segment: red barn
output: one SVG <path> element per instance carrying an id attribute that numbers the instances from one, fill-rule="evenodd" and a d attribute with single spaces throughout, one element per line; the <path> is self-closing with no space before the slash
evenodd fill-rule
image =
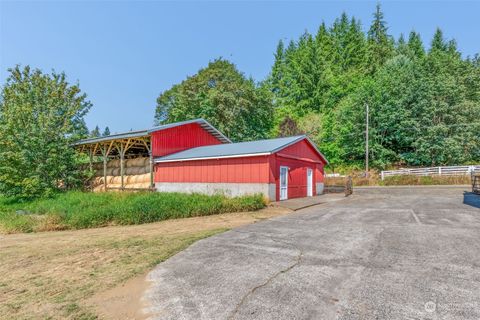
<path id="1" fill-rule="evenodd" d="M 211 194 L 222 193 L 233 196 L 245 194 L 262 193 L 272 201 L 317 195 L 323 192 L 324 165 L 328 162 L 312 142 L 305 135 L 237 143 L 233 143 L 205 120 L 197 119 L 156 127 L 148 130 L 80 141 L 76 145 L 88 151 L 91 155 L 102 155 L 104 160 L 104 170 L 105 182 L 107 177 L 105 169 L 110 158 L 119 158 L 123 169 L 123 160 L 148 155 L 150 159 L 151 182 L 150 187 L 162 192 L 194 192 Z M 111 155 L 106 150 L 108 145 L 117 145 L 117 151 L 110 148 Z"/>

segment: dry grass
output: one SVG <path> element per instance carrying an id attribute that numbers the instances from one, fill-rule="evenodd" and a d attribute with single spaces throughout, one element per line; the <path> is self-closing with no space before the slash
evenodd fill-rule
<path id="1" fill-rule="evenodd" d="M 73 231 L 63 231 L 26 234 L 0 235 L 0 319 L 97 319 L 94 307 L 86 302 L 94 295 L 124 283 L 129 279 L 145 272 L 197 240 L 226 230 L 230 228 L 255 222 L 259 220 L 288 213 L 284 208 L 269 208 L 255 212 L 235 213 L 173 220 L 134 226 L 122 226 Z"/>
<path id="2" fill-rule="evenodd" d="M 352 180 L 354 186 L 391 186 L 414 185 L 466 185 L 471 184 L 471 177 L 466 175 L 467 176 L 422 176 L 406 175 L 387 177 L 382 181 L 381 178 L 377 172 L 371 171 L 368 179 L 362 175 L 363 173 L 354 172 L 351 174 Z M 325 178 L 325 185 L 344 185 L 347 178 Z"/>

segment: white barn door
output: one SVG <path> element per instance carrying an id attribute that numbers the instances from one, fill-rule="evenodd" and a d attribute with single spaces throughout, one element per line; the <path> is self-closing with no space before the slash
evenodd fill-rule
<path id="1" fill-rule="evenodd" d="M 288 199 L 288 167 L 281 166 L 280 169 L 280 199 L 278 200 L 284 200 Z"/>
<path id="2" fill-rule="evenodd" d="M 313 171 L 311 168 L 307 168 L 307 196 L 309 197 L 313 196 Z"/>

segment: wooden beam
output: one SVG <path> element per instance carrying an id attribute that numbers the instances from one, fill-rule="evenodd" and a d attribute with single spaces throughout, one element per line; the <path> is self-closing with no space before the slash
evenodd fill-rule
<path id="1" fill-rule="evenodd" d="M 148 152 L 149 156 L 149 162 L 150 180 L 150 188 L 154 189 L 153 188 L 155 187 L 154 182 L 154 173 L 153 171 L 154 167 L 152 150 L 151 145 L 151 139 L 148 139 L 150 143 L 150 146 L 147 142 L 146 139 L 142 139 L 143 142 Z"/>
<path id="2" fill-rule="evenodd" d="M 124 158 L 126 149 L 123 141 L 119 141 L 121 142 L 116 143 L 116 147 L 118 152 L 120 156 L 120 167 L 121 185 L 121 189 L 123 190 L 125 186 L 124 183 Z"/>
<path id="3" fill-rule="evenodd" d="M 104 191 L 107 191 L 108 185 L 107 181 L 107 177 L 106 173 L 107 167 L 108 156 L 111 150 L 113 145 L 113 141 L 107 146 L 107 144 L 100 145 L 100 149 L 103 156 L 103 166 L 104 186 Z"/>
<path id="4" fill-rule="evenodd" d="M 150 179 L 150 188 L 154 188 L 155 187 L 154 182 L 154 178 L 153 167 L 154 169 L 153 160 L 153 156 L 151 151 L 149 151 L 149 161 Z"/>

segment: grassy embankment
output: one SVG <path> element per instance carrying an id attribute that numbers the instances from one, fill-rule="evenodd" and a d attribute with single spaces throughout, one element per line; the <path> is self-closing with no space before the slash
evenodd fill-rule
<path id="1" fill-rule="evenodd" d="M 229 198 L 222 195 L 207 196 L 198 194 L 164 193 L 99 193 L 67 192 L 48 199 L 40 199 L 27 202 L 20 202 L 13 199 L 0 198 L 0 232 L 9 233 L 80 229 L 113 225 L 124 225 L 139 224 L 178 218 L 201 216 L 231 212 L 258 210 L 266 206 L 262 196 L 258 195 Z"/>

